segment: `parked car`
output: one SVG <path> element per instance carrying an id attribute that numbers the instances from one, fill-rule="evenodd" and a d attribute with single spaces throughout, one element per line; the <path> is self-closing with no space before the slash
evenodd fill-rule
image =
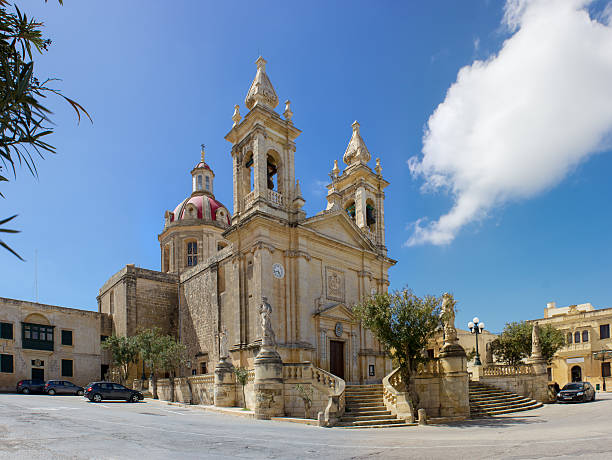
<path id="1" fill-rule="evenodd" d="M 17 393 L 29 394 L 32 393 L 44 393 L 45 382 L 42 380 L 22 380 L 17 383 L 16 388 Z"/>
<path id="2" fill-rule="evenodd" d="M 138 391 L 127 388 L 119 384 L 111 382 L 93 382 L 86 386 L 84 396 L 86 398 L 93 402 L 99 402 L 103 400 L 123 400 L 134 403 L 144 399 L 143 395 Z"/>
<path id="3" fill-rule="evenodd" d="M 595 401 L 595 390 L 591 384 L 587 382 L 573 382 L 565 385 L 557 395 L 557 402 L 578 402 Z"/>
<path id="4" fill-rule="evenodd" d="M 44 385 L 44 390 L 47 394 L 52 396 L 57 394 L 76 395 L 80 396 L 84 394 L 84 388 L 76 385 L 71 382 L 67 381 L 55 380 L 50 380 Z"/>

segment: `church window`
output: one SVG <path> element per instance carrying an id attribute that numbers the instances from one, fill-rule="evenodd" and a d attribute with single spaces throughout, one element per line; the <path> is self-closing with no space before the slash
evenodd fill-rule
<path id="1" fill-rule="evenodd" d="M 201 189 L 202 191 L 202 176 L 200 175 L 198 175 L 197 178 L 196 190 L 200 191 Z M 208 182 L 208 176 L 207 178 L 207 184 Z"/>
<path id="2" fill-rule="evenodd" d="M 207 176 L 205 178 L 205 187 L 206 191 L 210 191 L 210 178 L 211 177 Z"/>
<path id="3" fill-rule="evenodd" d="M 207 374 L 207 362 L 205 361 L 200 363 L 200 373 L 204 375 Z"/>
<path id="4" fill-rule="evenodd" d="M 580 343 L 580 332 L 578 331 L 577 330 L 574 334 L 574 343 Z"/>
<path id="5" fill-rule="evenodd" d="M 355 204 L 354 202 L 350 202 L 348 206 L 345 209 L 347 213 L 347 214 L 351 219 L 355 220 L 355 214 L 356 216 L 355 208 Z"/>
<path id="6" fill-rule="evenodd" d="M 589 340 L 589 338 L 588 331 L 584 330 L 586 331 L 582 331 L 582 342 L 588 342 Z"/>
<path id="7" fill-rule="evenodd" d="M 267 160 L 267 188 L 271 190 L 278 190 L 278 177 L 277 179 L 278 168 L 274 159 L 274 158 L 268 155 Z"/>
<path id="8" fill-rule="evenodd" d="M 376 214 L 375 209 L 373 205 L 367 202 L 366 207 L 366 225 L 372 230 L 376 229 L 375 228 L 376 218 Z"/>
<path id="9" fill-rule="evenodd" d="M 110 314 L 114 314 L 114 291 L 111 291 L 109 297 L 109 310 Z"/>
<path id="10" fill-rule="evenodd" d="M 246 169 L 244 177 L 246 191 L 247 190 L 253 191 L 254 187 L 254 162 L 252 153 L 248 153 L 248 158 L 245 163 L 245 169 Z"/>
<path id="11" fill-rule="evenodd" d="M 198 257 L 197 242 L 195 241 L 190 241 L 188 242 L 187 243 L 187 266 L 193 266 L 197 265 L 198 261 Z"/>

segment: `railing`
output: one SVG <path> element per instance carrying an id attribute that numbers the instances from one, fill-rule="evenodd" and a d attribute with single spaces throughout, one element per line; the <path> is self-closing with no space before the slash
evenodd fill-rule
<path id="1" fill-rule="evenodd" d="M 413 408 L 406 390 L 406 386 L 401 375 L 399 367 L 383 378 L 383 399 L 386 407 L 399 418 L 402 418 L 409 422 L 414 422 L 414 413 Z"/>
<path id="2" fill-rule="evenodd" d="M 193 384 L 214 384 L 214 375 L 215 374 L 211 373 L 209 374 L 193 376 L 188 377 L 188 380 Z"/>
<path id="3" fill-rule="evenodd" d="M 332 426 L 338 422 L 340 418 L 344 413 L 345 407 L 345 381 L 342 379 L 324 370 L 316 367 L 309 362 L 302 363 L 283 363 L 283 379 L 285 382 L 292 381 L 295 383 L 301 382 L 310 384 L 318 388 L 328 396 L 328 401 L 324 415 L 326 424 Z"/>
<path id="4" fill-rule="evenodd" d="M 270 189 L 268 191 L 268 200 L 273 204 L 277 206 L 283 206 L 283 198 L 282 194 Z"/>
<path id="5" fill-rule="evenodd" d="M 255 378 L 255 369 L 248 369 L 248 373 L 247 382 L 250 383 L 254 382 Z"/>
<path id="6" fill-rule="evenodd" d="M 417 369 L 417 375 L 424 374 L 437 374 L 441 373 L 440 368 L 440 364 L 439 359 L 431 359 L 424 363 L 419 363 Z"/>
<path id="7" fill-rule="evenodd" d="M 498 376 L 526 375 L 529 375 L 534 373 L 532 366 L 527 364 L 520 364 L 518 365 L 496 365 L 492 366 L 484 367 L 482 371 L 482 375 L 491 377 Z"/>
<path id="8" fill-rule="evenodd" d="M 376 242 L 376 237 L 375 235 L 369 228 L 365 227 L 361 229 L 372 242 Z"/>
<path id="9" fill-rule="evenodd" d="M 245 196 L 244 201 L 244 208 L 247 209 L 253 202 L 255 198 L 255 191 L 253 190 Z"/>

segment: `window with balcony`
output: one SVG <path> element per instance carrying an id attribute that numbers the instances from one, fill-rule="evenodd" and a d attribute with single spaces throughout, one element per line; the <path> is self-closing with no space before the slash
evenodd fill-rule
<path id="1" fill-rule="evenodd" d="M 610 362 L 602 362 L 601 365 L 602 377 L 610 377 L 611 375 L 611 367 Z"/>
<path id="2" fill-rule="evenodd" d="M 604 324 L 606 325 L 600 325 L 600 339 L 606 339 L 610 338 L 610 325 L 608 324 Z"/>
<path id="3" fill-rule="evenodd" d="M 50 326 L 30 323 L 22 323 L 22 347 L 27 349 L 44 350 L 53 351 L 54 347 L 54 327 Z"/>
<path id="4" fill-rule="evenodd" d="M 573 340 L 573 335 L 570 331 L 567 335 L 567 342 L 568 344 L 572 344 Z"/>
<path id="5" fill-rule="evenodd" d="M 589 341 L 589 336 L 588 331 L 584 330 L 586 331 L 582 331 L 582 342 L 584 343 Z"/>
<path id="6" fill-rule="evenodd" d="M 12 323 L 1 322 L 0 325 L 0 339 L 4 339 L 11 340 L 13 339 L 13 327 Z"/>
<path id="7" fill-rule="evenodd" d="M 574 334 L 574 343 L 578 344 L 580 341 L 581 336 L 579 331 L 576 331 Z"/>

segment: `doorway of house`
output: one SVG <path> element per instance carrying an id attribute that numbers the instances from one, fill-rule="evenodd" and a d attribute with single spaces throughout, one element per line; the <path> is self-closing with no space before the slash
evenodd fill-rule
<path id="1" fill-rule="evenodd" d="M 581 382 L 582 380 L 582 371 L 580 366 L 573 366 L 571 370 L 571 378 L 572 382 Z"/>
<path id="2" fill-rule="evenodd" d="M 32 380 L 45 380 L 44 377 L 44 369 L 42 368 L 32 368 L 32 374 L 31 372 Z"/>
<path id="3" fill-rule="evenodd" d="M 330 340 L 330 372 L 338 377 L 344 379 L 344 342 L 334 340 Z"/>

